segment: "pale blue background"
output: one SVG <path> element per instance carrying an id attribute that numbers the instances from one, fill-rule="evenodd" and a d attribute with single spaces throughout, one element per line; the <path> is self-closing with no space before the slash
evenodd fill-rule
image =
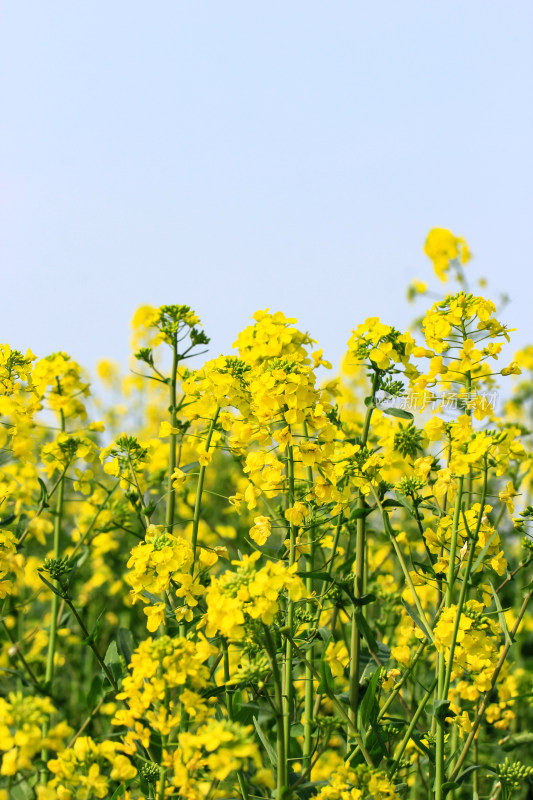
<path id="1" fill-rule="evenodd" d="M 215 354 L 227 351 L 253 311 L 268 306 L 296 315 L 334 361 L 340 357 L 352 327 L 371 313 L 401 327 L 413 316 L 403 299 L 408 279 L 429 277 L 431 267 L 421 250 L 428 228 L 441 225 L 467 237 L 476 256 L 470 271 L 490 276 L 490 297 L 506 290 L 513 299 L 503 318 L 518 325 L 517 345 L 533 339 L 531 277 L 533 198 L 533 63 L 531 43 L 533 3 L 516 0 L 384 0 L 376 2 L 182 0 L 125 1 L 13 0 L 0 4 L 1 341 L 42 354 L 64 348 L 91 368 L 100 356 L 127 360 L 130 316 L 139 303 L 187 302 L 201 314 Z"/>

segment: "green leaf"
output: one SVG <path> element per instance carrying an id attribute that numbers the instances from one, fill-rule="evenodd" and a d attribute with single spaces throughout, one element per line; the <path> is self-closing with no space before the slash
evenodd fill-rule
<path id="1" fill-rule="evenodd" d="M 414 415 L 410 412 L 406 411 L 406 410 L 393 407 L 386 408 L 380 409 L 387 415 L 403 419 L 412 420 L 414 419 Z"/>
<path id="2" fill-rule="evenodd" d="M 47 503 L 48 497 L 48 491 L 46 486 L 42 479 L 38 478 L 38 482 L 40 486 L 40 490 L 39 505 L 45 508 L 49 507 L 48 501 Z"/>
<path id="3" fill-rule="evenodd" d="M 410 786 L 406 783 L 398 783 L 400 784 L 395 784 L 394 789 L 395 793 L 399 796 L 404 796 L 408 793 Z"/>
<path id="4" fill-rule="evenodd" d="M 97 618 L 97 619 L 89 636 L 89 641 L 94 641 L 98 628 L 101 619 L 106 610 L 106 607 L 104 606 Z"/>
<path id="5" fill-rule="evenodd" d="M 263 731 L 257 718 L 254 715 L 253 721 L 256 731 L 260 739 L 271 762 L 273 768 L 276 769 L 278 761 L 276 752 L 268 740 Z"/>
<path id="6" fill-rule="evenodd" d="M 16 524 L 14 532 L 18 540 L 25 531 L 29 518 L 25 513 L 22 513 L 19 519 Z"/>
<path id="7" fill-rule="evenodd" d="M 134 649 L 134 643 L 132 634 L 130 630 L 125 628 L 119 628 L 117 635 L 117 647 L 119 652 L 125 660 L 127 666 L 130 664 L 131 659 Z"/>
<path id="8" fill-rule="evenodd" d="M 324 643 L 327 643 L 333 636 L 331 629 L 325 626 L 322 626 L 318 628 L 318 634 Z"/>
<path id="9" fill-rule="evenodd" d="M 391 655 L 390 647 L 379 641 L 376 648 L 373 648 L 375 653 L 383 665 L 390 661 Z M 363 668 L 363 673 L 368 664 L 376 665 L 373 656 L 365 650 L 363 650 L 360 655 L 360 663 Z"/>
<path id="10" fill-rule="evenodd" d="M 292 789 L 292 794 L 301 800 L 309 800 L 316 795 L 318 789 L 327 785 L 327 781 L 321 780 L 323 781 L 313 781 L 311 782 L 307 781 L 299 785 L 297 789 Z"/>
<path id="11" fill-rule="evenodd" d="M 450 700 L 438 699 L 433 704 L 433 716 L 437 719 L 443 721 L 448 717 L 456 716 L 456 714 L 450 710 Z"/>
<path id="12" fill-rule="evenodd" d="M 375 721 L 378 703 L 378 697 L 377 688 L 381 672 L 381 668 L 379 666 L 375 671 L 365 690 L 360 706 L 360 717 L 363 730 L 367 728 L 371 720 Z"/>
<path id="13" fill-rule="evenodd" d="M 411 516 L 416 517 L 415 512 L 413 507 L 411 503 L 402 495 L 398 492 L 395 492 L 396 497 L 401 506 L 407 510 Z"/>
<path id="14" fill-rule="evenodd" d="M 307 572 L 298 572 L 297 575 L 303 579 L 308 578 L 314 578 L 335 583 L 335 579 L 327 572 L 321 571 L 311 571 Z"/>
<path id="15" fill-rule="evenodd" d="M 365 518 L 366 517 L 375 510 L 376 506 L 370 507 L 361 507 L 356 506 L 352 510 L 349 517 L 350 520 L 357 519 Z"/>
<path id="16" fill-rule="evenodd" d="M 436 579 L 436 574 L 432 566 L 423 563 L 418 561 L 412 560 L 412 564 L 420 569 L 423 573 L 431 576 Z"/>
<path id="17" fill-rule="evenodd" d="M 32 685 L 25 673 L 14 669 L 4 667 L 0 667 L 0 672 L 4 672 L 14 676 L 19 680 L 26 686 L 30 686 Z"/>
<path id="18" fill-rule="evenodd" d="M 4 527 L 11 524 L 16 518 L 16 514 L 9 514 L 9 515 L 0 520 L 0 527 Z"/>
<path id="19" fill-rule="evenodd" d="M 126 791 L 136 779 L 136 777 L 126 783 L 119 786 L 114 792 L 110 799 L 111 800 L 119 800 L 119 798 L 123 797 Z"/>
<path id="20" fill-rule="evenodd" d="M 325 658 L 326 649 L 324 649 L 322 655 L 320 665 L 321 682 L 317 688 L 317 694 L 321 694 L 334 693 L 334 682 L 330 667 Z"/>
<path id="21" fill-rule="evenodd" d="M 359 607 L 367 605 L 373 602 L 377 599 L 375 595 L 370 593 L 360 596 L 362 597 L 353 597 L 352 600 L 354 606 Z"/>
<path id="22" fill-rule="evenodd" d="M 201 692 L 201 696 L 206 699 L 220 695 L 226 691 L 226 688 L 223 683 L 219 686 L 214 686 Z"/>
<path id="23" fill-rule="evenodd" d="M 422 741 L 423 735 L 415 730 L 411 734 L 411 740 L 415 742 L 417 746 L 421 751 L 425 753 L 431 763 L 434 763 L 435 758 L 433 753 Z"/>
<path id="24" fill-rule="evenodd" d="M 45 578 L 44 577 L 40 571 L 38 569 L 38 574 L 40 579 L 45 583 L 52 592 L 58 596 L 58 597 L 63 598 L 63 594 L 59 591 Z"/>
<path id="25" fill-rule="evenodd" d="M 398 508 L 404 506 L 402 505 L 404 504 L 399 501 L 392 498 L 386 498 L 382 503 L 382 507 L 385 508 Z"/>
<path id="26" fill-rule="evenodd" d="M 446 791 L 449 791 L 459 787 L 459 784 L 455 781 L 448 781 L 442 784 L 442 789 Z"/>
<path id="27" fill-rule="evenodd" d="M 354 613 L 358 629 L 367 643 L 370 649 L 374 651 L 377 649 L 378 644 L 376 639 L 373 633 L 366 620 L 358 609 L 354 607 Z"/>
<path id="28" fill-rule="evenodd" d="M 497 770 L 489 766 L 485 765 L 478 764 L 476 765 L 471 765 L 466 769 L 457 777 L 456 782 L 458 785 L 462 784 L 467 777 L 476 770 L 483 769 L 493 774 L 497 774 Z"/>
<path id="29" fill-rule="evenodd" d="M 116 642 L 112 641 L 108 647 L 104 658 L 104 662 L 117 682 L 123 675 L 123 669 L 118 651 Z"/>
<path id="30" fill-rule="evenodd" d="M 90 711 L 95 707 L 99 699 L 103 689 L 103 680 L 101 675 L 95 675 L 92 680 L 90 688 L 86 698 L 87 707 Z"/>
<path id="31" fill-rule="evenodd" d="M 234 720 L 246 726 L 252 724 L 254 715 L 259 714 L 259 705 L 255 703 L 243 703 L 239 702 L 234 704 Z"/>
<path id="32" fill-rule="evenodd" d="M 300 723 L 296 723 L 291 726 L 290 731 L 290 736 L 294 738 L 301 736 L 303 736 L 304 732 L 304 726 Z"/>
<path id="33" fill-rule="evenodd" d="M 35 796 L 34 790 L 29 783 L 25 781 L 17 786 L 12 787 L 11 791 L 10 800 L 32 800 Z"/>

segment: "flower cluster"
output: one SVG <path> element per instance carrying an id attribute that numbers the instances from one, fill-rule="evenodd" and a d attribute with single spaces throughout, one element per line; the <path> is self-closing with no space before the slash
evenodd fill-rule
<path id="1" fill-rule="evenodd" d="M 282 312 L 259 311 L 235 341 L 233 352 L 200 360 L 209 342 L 196 313 L 186 305 L 142 306 L 133 317 L 134 354 L 129 375 L 107 360 L 97 368 L 106 393 L 93 396 L 85 371 L 63 351 L 41 358 L 0 345 L 0 668 L 5 679 L 0 696 L 0 800 L 104 800 L 198 800 L 268 798 L 279 800 L 372 800 L 486 797 L 528 797 L 532 678 L 533 463 L 533 349 L 526 347 L 502 367 L 498 362 L 511 333 L 493 301 L 469 292 L 463 268 L 471 260 L 467 242 L 448 231 L 434 228 L 424 246 L 439 278 L 458 281 L 446 296 L 436 299 L 427 282 L 414 281 L 408 293 L 412 301 L 433 297 L 408 332 L 371 317 L 354 326 L 341 367 L 333 378 L 323 377 L 331 366 L 313 338 Z M 506 381 L 504 405 L 496 407 L 499 380 Z"/>

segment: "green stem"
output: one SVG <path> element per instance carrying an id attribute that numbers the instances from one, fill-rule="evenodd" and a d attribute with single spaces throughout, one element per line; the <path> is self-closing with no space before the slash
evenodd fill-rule
<path id="1" fill-rule="evenodd" d="M 157 800 L 164 800 L 165 796 L 165 792 L 167 775 L 167 768 L 161 765 L 160 770 L 160 775 L 158 787 Z M 166 745 L 166 737 L 162 736 L 162 758 L 163 758 Z"/>
<path id="2" fill-rule="evenodd" d="M 222 636 L 223 662 L 223 668 L 225 688 L 226 702 L 228 717 L 231 721 L 234 721 L 233 696 L 229 684 L 230 680 L 229 657 L 228 641 Z M 248 793 L 244 777 L 241 770 L 237 770 L 236 772 L 240 790 L 242 796 L 242 800 L 248 800 Z"/>
<path id="3" fill-rule="evenodd" d="M 473 774 L 473 800 L 479 800 L 479 773 L 476 769 Z M 479 763 L 479 737 L 474 738 L 474 750 L 473 754 L 474 760 L 474 765 Z"/>
<path id="4" fill-rule="evenodd" d="M 488 472 L 487 465 L 485 465 L 484 479 L 480 511 L 474 534 L 470 539 L 468 556 L 458 601 L 450 645 L 450 649 L 444 682 L 443 697 L 447 698 L 450 686 L 453 666 L 453 661 L 461 617 L 467 593 L 469 579 L 474 557 L 476 543 L 478 538 L 482 518 L 484 510 L 487 488 L 487 476 Z"/>
<path id="5" fill-rule="evenodd" d="M 54 663 L 57 634 L 57 629 L 59 602 L 59 596 L 53 592 L 51 602 L 51 616 L 44 685 L 46 691 L 51 695 L 53 689 Z M 62 522 L 64 495 L 64 486 L 65 470 L 59 484 L 56 500 L 53 535 L 53 557 L 57 560 L 60 555 L 60 538 Z M 42 725 L 42 735 L 43 739 L 47 738 L 49 727 L 49 718 Z M 65 432 L 66 427 L 64 414 L 61 408 L 60 413 L 60 422 L 61 432 Z M 43 748 L 41 752 L 42 761 L 46 764 L 48 757 L 48 748 Z M 46 782 L 46 771 L 42 771 L 41 778 L 42 783 Z"/>
<path id="6" fill-rule="evenodd" d="M 374 765 L 370 755 L 366 749 L 356 726 L 352 722 L 349 715 L 346 711 L 343 705 L 332 691 L 325 687 L 324 692 L 340 715 L 347 723 L 348 729 L 360 750 L 367 764 L 372 767 Z M 296 644 L 286 629 L 282 629 L 282 633 L 286 636 L 291 639 L 294 650 L 299 656 L 303 664 L 308 666 L 315 678 L 320 681 L 321 677 L 315 668 L 307 659 L 305 654 Z"/>
<path id="7" fill-rule="evenodd" d="M 459 480 L 453 516 L 445 601 L 445 609 L 449 609 L 452 603 L 455 572 L 455 562 L 457 547 L 459 521 L 461 510 L 464 479 L 461 475 Z M 445 713 L 440 713 L 436 718 L 436 749 L 435 772 L 435 800 L 443 800 L 445 792 L 443 785 L 445 781 Z M 446 667 L 444 649 L 438 655 L 438 684 L 437 695 L 439 700 L 446 701 L 448 696 L 448 691 L 446 687 Z M 459 621 L 456 617 L 454 630 L 458 631 Z M 448 667 L 450 677 L 451 673 L 450 661 Z M 465 580 L 463 587 L 467 584 Z"/>
<path id="8" fill-rule="evenodd" d="M 283 709 L 284 723 L 285 751 L 288 757 L 290 750 L 290 734 L 293 697 L 292 664 L 293 652 L 292 639 L 288 636 L 286 640 L 285 655 L 284 685 L 285 689 Z M 294 466 L 293 450 L 290 444 L 287 449 L 287 463 L 288 497 L 289 505 L 293 507 L 295 499 Z M 296 529 L 292 519 L 289 524 L 289 567 L 295 563 L 296 544 Z M 287 619 L 286 624 L 292 636 L 294 623 L 294 602 L 289 598 L 287 605 Z"/>
<path id="9" fill-rule="evenodd" d="M 193 526 L 191 544 L 193 552 L 193 562 L 191 568 L 191 574 L 194 574 L 196 556 L 198 533 L 201 511 L 201 504 L 206 466 L 200 465 L 198 477 L 197 489 L 193 517 Z M 220 409 L 218 406 L 209 427 L 204 448 L 204 452 L 208 453 L 210 448 L 212 437 L 214 432 Z"/>
<path id="10" fill-rule="evenodd" d="M 309 769 L 311 764 L 312 750 L 313 724 L 314 691 L 313 682 L 313 675 L 309 667 L 305 665 L 305 686 L 304 709 L 304 733 L 303 756 L 303 770 Z M 310 548 L 310 553 L 308 563 L 308 572 L 312 572 L 314 564 L 314 556 L 315 544 L 311 541 Z M 313 583 L 312 578 L 306 578 L 306 588 L 311 596 L 313 588 Z M 312 664 L 314 655 L 312 644 L 307 651 L 310 664 Z M 308 603 L 308 613 L 312 614 L 312 603 Z"/>
<path id="11" fill-rule="evenodd" d="M 170 437 L 167 484 L 167 500 L 165 524 L 168 532 L 172 533 L 174 524 L 175 502 L 175 492 L 172 483 L 172 478 L 176 465 L 176 455 L 177 435 L 172 432 Z M 170 416 L 170 426 L 175 430 L 177 419 L 176 396 L 177 371 L 178 361 L 177 343 L 174 339 L 173 346 L 173 355 L 172 368 L 170 380 L 170 404 L 169 408 Z"/>
<path id="12" fill-rule="evenodd" d="M 272 673 L 274 683 L 275 701 L 274 705 L 277 729 L 277 783 L 276 800 L 282 800 L 288 787 L 288 772 L 286 759 L 284 726 L 283 701 L 281 677 L 277 660 L 276 649 L 269 630 L 267 626 L 263 626 L 265 636 L 267 653 Z"/>
<path id="13" fill-rule="evenodd" d="M 304 724 L 303 763 L 303 773 L 311 769 L 312 759 L 313 717 L 314 696 L 313 676 L 311 671 L 307 665 L 305 668 Z M 307 572 L 312 573 L 314 569 L 315 545 L 314 538 L 312 538 L 309 544 L 309 557 L 307 560 Z M 306 577 L 306 589 L 311 597 L 313 590 L 313 581 L 312 577 Z M 307 474 L 309 486 L 313 487 L 313 471 L 311 467 L 307 467 Z M 307 651 L 310 664 L 312 664 L 314 655 L 312 644 Z M 307 611 L 310 617 L 313 612 L 313 602 L 311 599 L 307 605 Z M 303 427 L 305 438 L 310 439 L 306 422 L 304 420 Z M 312 537 L 314 537 L 314 525 L 310 529 Z M 314 626 L 310 623 L 307 630 L 311 631 Z"/>
<path id="14" fill-rule="evenodd" d="M 397 542 L 392 529 L 387 511 L 383 507 L 373 486 L 371 488 L 378 507 L 381 511 L 385 529 L 392 544 L 401 567 L 404 577 L 414 599 L 415 605 L 420 619 L 424 626 L 427 638 L 434 643 L 434 635 L 414 586 L 411 576 L 401 549 Z"/>
<path id="15" fill-rule="evenodd" d="M 98 650 L 82 619 L 77 611 L 71 598 L 69 597 L 64 597 L 65 601 L 71 610 L 75 617 L 85 637 L 87 643 L 93 652 L 115 692 L 118 692 L 118 685 L 114 677 L 105 663 Z"/>
<path id="16" fill-rule="evenodd" d="M 351 723 L 357 724 L 357 711 L 359 702 L 360 684 L 360 670 L 361 636 L 357 622 L 357 606 L 353 604 L 350 643 L 349 701 Z M 353 587 L 355 598 L 360 598 L 364 593 L 364 570 L 365 548 L 365 519 L 362 517 L 357 520 L 356 543 L 356 569 Z M 360 491 L 358 503 L 359 508 L 364 508 L 364 498 Z M 363 614 L 363 607 L 358 610 Z"/>
<path id="17" fill-rule="evenodd" d="M 350 639 L 349 695 L 349 717 L 354 726 L 357 727 L 357 713 L 359 701 L 360 683 L 361 632 L 357 623 L 355 604 L 352 611 L 352 617 Z M 356 540 L 356 570 L 353 585 L 354 597 L 359 598 L 364 594 L 365 572 L 365 517 L 363 516 L 357 519 Z M 361 449 L 366 448 L 370 429 L 371 419 L 374 407 L 374 400 L 379 382 L 379 372 L 375 371 L 372 380 L 371 393 L 364 420 L 360 443 Z M 358 508 L 364 508 L 364 494 L 359 490 L 358 499 Z M 359 607 L 359 613 L 364 616 L 363 607 Z M 348 748 L 350 750 L 348 738 Z"/>
<path id="18" fill-rule="evenodd" d="M 41 688 L 37 678 L 31 667 L 26 660 L 22 651 L 22 647 L 21 642 L 23 641 L 22 637 L 18 642 L 11 632 L 4 619 L 1 620 L 6 633 L 13 646 L 10 650 L 17 657 L 28 674 L 31 681 L 39 692 Z"/>
<path id="19" fill-rule="evenodd" d="M 437 682 L 437 678 L 435 678 L 418 706 L 399 746 L 396 752 L 394 764 L 390 776 L 391 781 L 399 767 L 400 761 L 412 735 L 414 729 L 429 699 L 432 695 Z"/>
<path id="20" fill-rule="evenodd" d="M 177 370 L 179 359 L 177 347 L 177 336 L 175 336 L 172 344 L 173 356 L 171 374 L 169 381 L 170 391 L 169 404 L 170 422 L 172 430 L 170 437 L 169 448 L 167 480 L 167 498 L 165 520 L 165 526 L 168 533 L 172 534 L 174 526 L 175 506 L 175 491 L 173 485 L 173 476 L 176 466 L 176 455 L 177 437 L 174 432 L 177 420 L 176 394 Z M 165 605 L 166 611 L 167 594 L 164 590 L 161 596 L 161 600 Z M 158 631 L 159 635 L 163 635 L 166 626 L 159 626 Z M 166 780 L 166 772 L 161 772 L 161 781 Z M 180 625 L 180 635 L 184 635 L 183 625 Z M 168 598 L 170 601 L 170 593 L 168 593 Z"/>

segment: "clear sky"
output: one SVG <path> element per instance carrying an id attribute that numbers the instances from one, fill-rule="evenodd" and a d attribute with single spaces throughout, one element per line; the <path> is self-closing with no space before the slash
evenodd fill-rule
<path id="1" fill-rule="evenodd" d="M 503 320 L 518 326 L 517 345 L 533 340 L 532 312 L 533 192 L 533 4 L 528 0 L 331 0 L 154 0 L 91 0 L 3 0 L 0 5 L 0 175 L 1 341 L 43 355 L 62 348 L 91 368 L 101 356 L 126 361 L 129 350 L 129 320 L 138 304 L 186 303 L 197 310 L 212 341 L 212 355 L 229 351 L 236 334 L 256 309 L 268 307 L 296 316 L 334 362 L 340 357 L 352 327 L 373 314 L 398 327 L 407 326 L 413 311 L 404 304 L 405 285 L 412 277 L 426 278 L 432 268 L 421 251 L 425 235 L 432 226 L 447 227 L 468 239 L 476 258 L 469 270 L 489 276 L 489 297 L 506 290 L 512 298 Z"/>

